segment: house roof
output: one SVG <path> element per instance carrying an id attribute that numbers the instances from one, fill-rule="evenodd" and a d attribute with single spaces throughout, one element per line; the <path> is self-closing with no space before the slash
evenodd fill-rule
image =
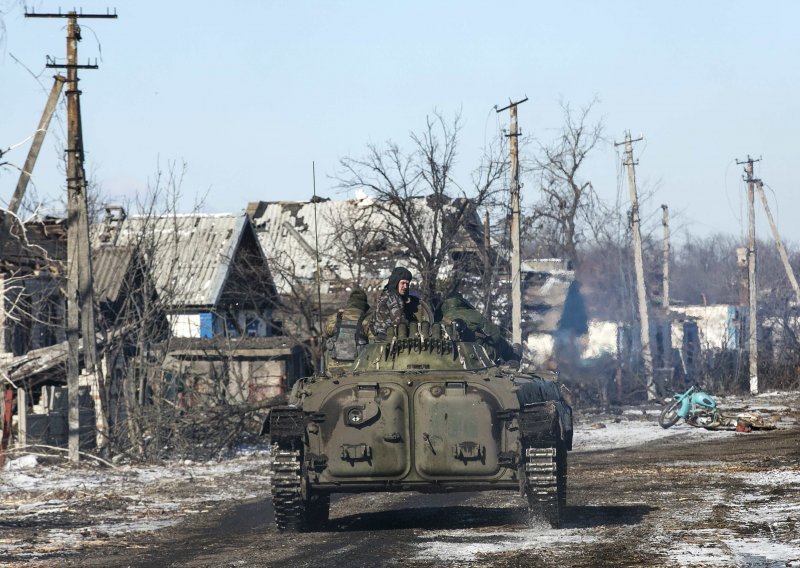
<path id="1" fill-rule="evenodd" d="M 383 221 L 373 211 L 368 200 L 353 200 L 345 201 L 322 200 L 315 202 L 262 202 L 252 203 L 247 207 L 261 243 L 274 270 L 276 283 L 281 293 L 290 293 L 294 280 L 315 280 L 317 267 L 317 249 L 322 273 L 321 292 L 325 294 L 336 291 L 336 282 L 355 280 L 341 249 L 342 241 L 337 239 L 344 223 L 359 219 L 368 220 L 371 229 L 376 231 Z M 376 268 L 376 273 L 367 274 L 367 280 L 386 279 L 392 267 L 387 267 L 383 270 Z M 383 257 L 388 259 L 390 253 L 384 249 Z M 365 283 L 366 288 L 378 282 Z M 375 242 L 379 249 L 381 243 Z"/>
<path id="2" fill-rule="evenodd" d="M 367 198 L 347 200 L 318 200 L 314 202 L 256 202 L 248 204 L 247 213 L 252 220 L 271 267 L 282 267 L 273 271 L 277 287 L 281 293 L 290 293 L 292 279 L 313 280 L 316 276 L 316 253 L 318 249 L 322 275 L 321 290 L 322 294 L 340 292 L 359 277 L 362 289 L 377 290 L 384 285 L 398 258 L 404 256 L 404 251 L 390 240 L 391 229 L 399 222 L 375 206 L 374 198 Z M 481 247 L 480 238 L 476 239 L 472 232 L 482 231 L 482 225 L 476 215 L 468 224 L 468 228 L 461 227 L 458 234 L 459 246 L 462 250 L 477 250 Z M 367 253 L 359 268 L 347 255 L 354 247 L 346 242 L 348 238 L 359 239 Z M 415 198 L 422 205 L 419 209 L 420 215 L 430 215 L 433 210 L 425 205 L 425 198 Z M 453 210 L 459 205 L 458 200 L 452 200 Z"/>
<path id="3" fill-rule="evenodd" d="M 101 303 L 115 303 L 119 297 L 129 270 L 134 251 L 133 246 L 104 246 L 94 249 L 92 256 L 93 279 L 95 300 Z"/>
<path id="4" fill-rule="evenodd" d="M 232 259 L 246 232 L 254 230 L 245 214 L 188 214 L 157 217 L 127 217 L 119 226 L 114 246 L 100 243 L 95 249 L 95 254 L 102 259 L 106 248 L 116 249 L 138 247 L 143 255 L 153 254 L 153 272 L 156 286 L 160 294 L 168 298 L 173 306 L 194 307 L 213 306 L 218 302 L 229 274 Z M 111 285 L 108 290 L 112 292 L 116 285 Z M 109 261 L 109 269 L 115 264 Z"/>

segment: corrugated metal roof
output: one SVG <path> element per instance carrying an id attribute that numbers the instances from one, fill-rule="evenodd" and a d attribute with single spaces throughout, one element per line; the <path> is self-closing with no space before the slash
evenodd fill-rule
<path id="1" fill-rule="evenodd" d="M 289 293 L 293 279 L 310 280 L 316 278 L 316 265 L 315 250 L 319 250 L 320 264 L 323 272 L 322 293 L 329 293 L 337 279 L 355 280 L 355 275 L 342 252 L 341 231 L 344 224 L 363 220 L 376 234 L 384 223 L 383 215 L 379 215 L 368 200 L 331 201 L 309 202 L 262 202 L 251 206 L 254 226 L 271 266 L 274 271 L 273 276 L 281 293 Z M 366 274 L 366 280 L 385 280 L 393 267 L 389 266 L 377 270 L 377 274 Z"/>
<path id="2" fill-rule="evenodd" d="M 217 303 L 227 278 L 231 261 L 249 221 L 244 214 L 189 214 L 159 217 L 129 217 L 122 222 L 116 244 L 121 247 L 142 245 L 140 249 L 144 255 L 153 254 L 153 270 L 157 288 L 174 306 L 197 307 L 212 306 Z M 105 246 L 98 246 L 96 254 L 100 252 Z"/>
<path id="3" fill-rule="evenodd" d="M 127 246 L 123 247 L 117 246 L 103 246 L 94 250 L 92 254 L 93 276 L 95 299 L 99 302 L 115 302 L 119 297 L 125 278 L 129 277 L 129 268 L 133 252 L 133 247 Z"/>
<path id="4" fill-rule="evenodd" d="M 396 244 L 388 240 L 398 221 L 375 206 L 372 198 L 341 201 L 323 200 L 316 202 L 258 202 L 249 204 L 247 209 L 272 269 L 279 293 L 291 294 L 292 280 L 311 280 L 316 278 L 316 265 L 315 250 L 319 250 L 322 273 L 322 293 L 334 292 L 357 279 L 360 270 L 361 287 L 367 290 L 376 290 L 383 287 L 398 257 L 402 257 L 404 252 Z M 359 233 L 358 238 L 371 242 L 369 253 L 359 267 L 348 260 L 348 251 L 354 248 L 343 234 L 349 227 Z M 432 212 L 424 198 L 418 198 L 420 216 L 431 216 Z M 467 231 L 462 231 L 459 236 L 463 242 L 468 242 Z M 430 222 L 422 222 L 419 226 L 432 229 L 432 217 Z M 423 237 L 434 238 L 432 233 Z"/>

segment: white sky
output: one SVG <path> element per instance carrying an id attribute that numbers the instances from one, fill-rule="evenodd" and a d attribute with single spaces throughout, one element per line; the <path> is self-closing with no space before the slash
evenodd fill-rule
<path id="1" fill-rule="evenodd" d="M 627 129 L 646 138 L 636 146 L 638 180 L 657 193 L 643 208 L 644 216 L 660 220 L 660 203 L 669 203 L 675 225 L 702 235 L 718 231 L 742 235 L 746 214 L 741 169 L 733 160 L 763 156 L 755 171 L 771 189 L 772 208 L 785 238 L 800 242 L 800 225 L 792 220 L 800 198 L 795 169 L 800 128 L 799 3 L 784 1 L 652 1 L 487 2 L 243 1 L 225 3 L 141 0 L 112 4 L 86 0 L 80 4 L 86 13 L 117 7 L 119 20 L 85 20 L 80 60 L 102 56 L 99 70 L 80 73 L 87 168 L 102 184 L 108 199 L 120 201 L 145 188 L 158 164 L 180 159 L 188 163 L 185 209 L 205 190 L 208 212 L 237 212 L 254 200 L 307 200 L 312 194 L 311 161 L 316 161 L 318 194 L 336 197 L 334 176 L 341 156 L 362 156 L 368 142 L 407 141 L 408 131 L 419 129 L 433 108 L 450 115 L 460 110 L 464 123 L 459 152 L 460 177 L 465 180 L 486 141 L 507 124 L 507 113 L 497 116 L 492 107 L 527 96 L 531 99 L 519 108 L 522 132 L 549 140 L 561 125 L 559 99 L 579 106 L 598 96 L 597 118 L 605 117 L 608 138 L 619 141 Z M 39 119 L 54 73 L 44 68 L 45 56 L 65 56 L 64 20 L 24 19 L 20 0 L 0 0 L 4 30 L 0 29 L 0 146 L 4 150 L 31 135 Z M 59 198 L 65 191 L 58 163 L 64 140 L 62 123 L 51 128 L 34 174 L 38 196 Z M 614 202 L 618 191 L 618 158 L 612 144 L 600 149 L 584 172 L 604 198 Z M 17 171 L 0 167 L 0 202 L 6 204 L 16 185 Z M 25 143 L 0 159 L 22 166 L 28 147 Z M 39 13 L 73 7 L 52 1 L 29 2 Z M 528 204 L 536 195 L 532 178 L 523 189 Z M 43 88 L 14 57 L 39 75 Z M 770 234 L 762 214 L 758 233 Z"/>

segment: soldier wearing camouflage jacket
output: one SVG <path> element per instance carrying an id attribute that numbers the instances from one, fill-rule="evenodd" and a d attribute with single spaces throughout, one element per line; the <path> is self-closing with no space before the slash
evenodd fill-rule
<path id="1" fill-rule="evenodd" d="M 417 313 L 420 308 L 420 302 L 418 298 L 409 294 L 410 284 L 413 276 L 408 269 L 401 267 L 395 267 L 377 302 L 370 325 L 373 336 L 379 340 L 385 339 L 387 329 L 391 326 L 398 323 L 407 323 L 418 320 Z"/>

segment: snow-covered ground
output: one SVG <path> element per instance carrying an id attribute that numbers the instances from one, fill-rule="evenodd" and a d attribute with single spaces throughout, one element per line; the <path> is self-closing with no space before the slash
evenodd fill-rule
<path id="1" fill-rule="evenodd" d="M 68 550 L 99 543 L 115 536 L 128 533 L 154 531 L 177 524 L 188 516 L 213 510 L 220 503 L 269 495 L 269 449 L 248 447 L 240 450 L 234 458 L 219 462 L 198 463 L 182 462 L 159 466 L 121 466 L 112 469 L 85 462 L 77 466 L 40 464 L 43 458 L 29 455 L 10 460 L 0 475 L 0 518 L 18 528 L 0 533 L 0 552 L 11 553 L 17 557 L 34 559 L 51 550 Z M 90 512 L 84 515 L 74 514 L 81 511 Z"/>
<path id="2" fill-rule="evenodd" d="M 551 529 L 546 525 L 534 520 L 528 529 L 508 531 L 488 531 L 484 529 L 462 529 L 420 533 L 417 559 L 444 562 L 456 561 L 465 565 L 491 565 L 486 556 L 524 550 L 544 551 L 601 541 L 613 542 L 617 536 L 614 530 L 608 531 L 603 527 Z M 726 529 L 677 530 L 666 535 L 669 564 L 682 567 L 730 566 L 759 568 L 800 567 L 800 534 L 790 541 L 778 536 L 771 538 L 744 538 Z M 711 431 L 689 426 L 682 422 L 666 430 L 659 426 L 657 420 L 662 406 L 645 407 L 626 407 L 616 414 L 597 412 L 576 415 L 574 452 L 589 452 L 638 446 L 671 437 L 702 440 L 752 435 L 730 431 Z M 711 514 L 714 505 L 730 506 L 745 524 L 749 518 L 761 523 L 778 523 L 795 522 L 800 518 L 800 499 L 768 500 L 762 496 L 755 500 L 745 496 L 731 501 L 724 492 L 702 494 L 696 518 Z M 800 393 L 773 392 L 751 397 L 717 397 L 717 404 L 724 414 L 731 416 L 744 412 L 760 414 L 782 428 L 797 427 L 797 412 L 800 407 Z M 755 486 L 775 485 L 796 496 L 800 490 L 800 472 L 779 469 L 763 473 L 737 472 L 737 478 Z M 692 462 L 674 462 L 674 467 L 695 469 L 705 467 L 711 473 L 718 462 Z M 524 501 L 508 497 L 508 503 L 497 502 L 498 506 L 520 506 Z M 680 527 L 686 524 L 686 519 L 677 518 L 674 525 Z"/>
<path id="3" fill-rule="evenodd" d="M 44 458 L 28 455 L 9 460 L 0 475 L 0 515 L 13 529 L 0 534 L 0 552 L 20 558 L 33 560 L 52 551 L 78 550 L 122 534 L 157 530 L 174 525 L 192 515 L 213 510 L 221 503 L 268 496 L 270 455 L 267 447 L 241 449 L 231 460 L 203 463 L 180 462 L 162 466 L 106 468 L 85 461 L 78 467 L 65 464 L 46 465 Z M 556 531 L 537 525 L 528 529 L 494 530 L 483 528 L 420 532 L 420 559 L 474 559 L 482 554 L 542 546 L 585 542 L 604 537 L 591 529 L 568 528 Z M 641 445 L 668 437 L 684 437 L 700 440 L 741 435 L 728 431 L 708 431 L 681 424 L 665 430 L 656 424 L 660 407 L 629 407 L 615 414 L 593 413 L 577 414 L 574 452 L 588 452 Z M 771 559 L 800 559 L 800 543 L 784 543 L 752 539 L 744 540 L 721 531 L 708 538 L 701 534 L 691 535 L 702 547 L 676 546 L 671 557 L 680 566 L 729 563 L 753 557 Z M 799 393 L 769 393 L 753 398 L 722 398 L 717 401 L 722 410 L 735 414 L 743 410 L 760 412 L 782 427 L 795 427 Z M 743 514 L 758 514 L 768 519 L 800 518 L 800 504 L 791 500 L 782 505 L 753 502 L 726 502 L 726 506 L 740 508 Z M 743 472 L 741 479 L 752 485 L 775 485 L 797 489 L 800 485 L 800 471 L 775 470 L 756 475 Z M 80 510 L 92 512 L 88 515 L 73 515 Z M 722 502 L 724 495 L 718 495 L 715 502 Z"/>
<path id="4" fill-rule="evenodd" d="M 720 430 L 711 431 L 686 425 L 683 421 L 666 430 L 659 426 L 657 420 L 662 408 L 658 406 L 646 407 L 624 407 L 618 415 L 599 413 L 577 414 L 573 447 L 573 451 L 591 451 L 630 447 L 673 436 L 689 437 L 699 440 L 735 436 L 736 432 Z M 796 425 L 797 421 L 793 414 L 798 407 L 800 393 L 768 392 L 747 399 L 739 396 L 716 397 L 717 405 L 725 416 L 735 416 L 741 413 L 755 413 L 768 418 L 778 427 L 787 427 Z"/>

